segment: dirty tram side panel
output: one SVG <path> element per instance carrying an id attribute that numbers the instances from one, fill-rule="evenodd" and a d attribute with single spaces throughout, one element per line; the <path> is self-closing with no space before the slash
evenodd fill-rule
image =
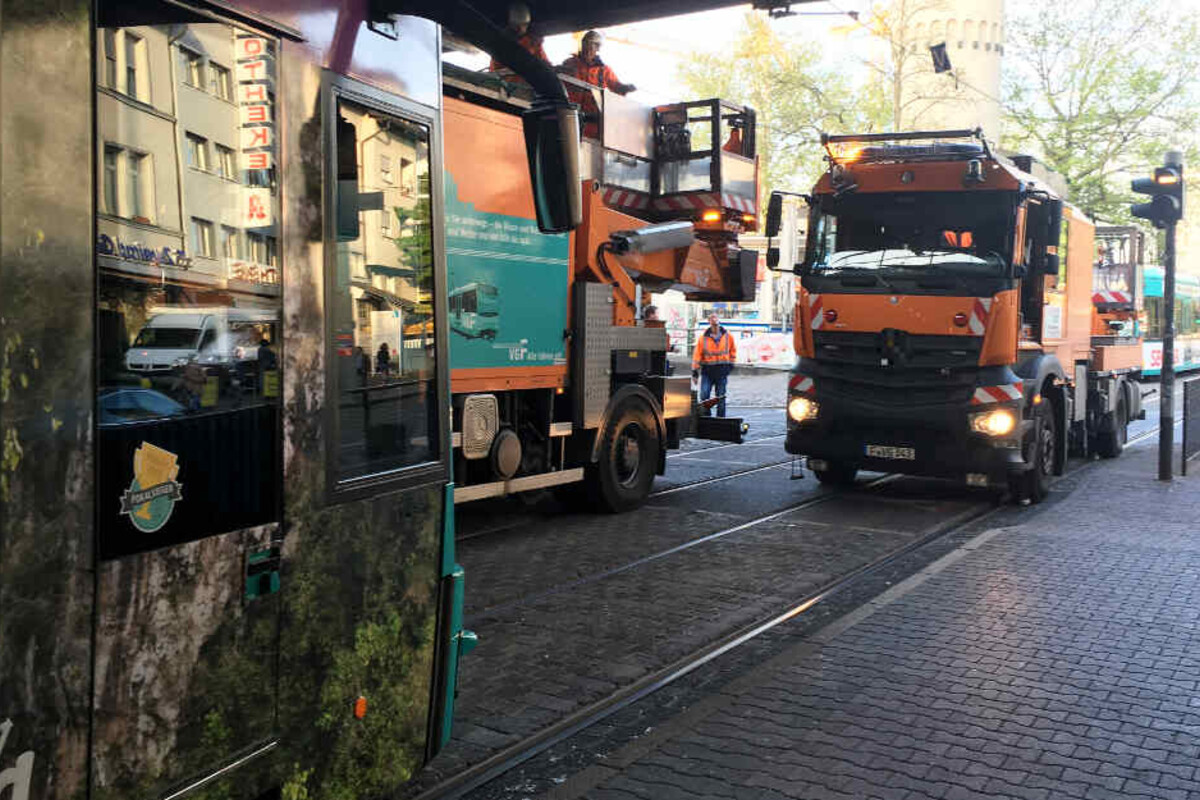
<path id="1" fill-rule="evenodd" d="M 0 552 L 0 798 L 254 797 L 282 788 L 291 797 L 382 796 L 408 780 L 446 736 L 453 553 L 446 546 L 448 393 L 441 183 L 439 32 L 435 23 L 400 16 L 385 31 L 333 6 L 273 15 L 244 3 L 224 17 L 184 4 L 103 2 L 3 8 L 3 62 L 0 316 L 3 350 Z M 63 164 L 94 165 L 85 170 L 64 181 Z"/>

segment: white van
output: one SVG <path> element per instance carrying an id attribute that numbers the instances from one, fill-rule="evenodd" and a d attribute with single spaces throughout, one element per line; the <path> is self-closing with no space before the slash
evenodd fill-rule
<path id="1" fill-rule="evenodd" d="M 130 371 L 146 373 L 166 372 L 195 360 L 203 366 L 232 366 L 240 362 L 256 360 L 259 343 L 265 331 L 278 324 L 277 312 L 235 308 L 203 309 L 184 309 L 155 309 L 125 355 L 125 365 Z"/>

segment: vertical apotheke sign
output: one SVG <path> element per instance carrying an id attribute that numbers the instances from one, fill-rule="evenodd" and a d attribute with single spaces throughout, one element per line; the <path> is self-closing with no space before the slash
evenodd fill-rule
<path id="1" fill-rule="evenodd" d="M 275 64 L 267 38 L 240 34 L 236 40 L 236 58 L 237 96 L 241 126 L 240 145 L 240 158 L 241 168 L 251 173 L 269 171 L 275 167 L 275 137 L 273 108 Z M 269 187 L 269 176 L 265 174 L 249 181 L 253 186 L 245 187 L 242 192 L 242 222 L 247 229 L 274 226 L 274 204 Z"/>

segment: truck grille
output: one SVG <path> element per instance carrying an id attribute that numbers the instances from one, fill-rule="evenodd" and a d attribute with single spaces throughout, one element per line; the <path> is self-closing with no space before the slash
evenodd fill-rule
<path id="1" fill-rule="evenodd" d="M 968 403 L 975 386 L 983 337 L 923 335 L 910 335 L 903 331 L 885 331 L 874 333 L 815 331 L 814 336 L 816 368 L 814 374 L 823 397 L 832 398 L 841 396 L 857 405 L 885 407 L 908 406 L 958 406 Z"/>

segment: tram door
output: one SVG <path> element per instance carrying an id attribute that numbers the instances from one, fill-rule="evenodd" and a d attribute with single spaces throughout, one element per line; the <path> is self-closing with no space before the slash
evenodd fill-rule
<path id="1" fill-rule="evenodd" d="M 276 133 L 279 41 L 264 33 L 175 9 L 169 16 L 151 5 L 101 4 L 97 17 L 95 150 L 97 303 L 96 426 L 97 579 L 94 668 L 92 778 L 96 797 L 161 797 L 272 749 L 277 741 L 282 490 L 281 403 L 281 216 Z"/>
<path id="2" fill-rule="evenodd" d="M 380 68 L 346 68 L 425 101 L 420 102 L 332 73 L 314 38 L 298 44 L 295 24 L 274 34 L 171 3 L 123 3 L 100 4 L 96 41 L 97 487 L 98 566 L 95 621 L 92 779 L 96 797 L 254 798 L 271 788 L 293 797 L 384 797 L 412 776 L 446 734 L 448 586 L 448 389 L 440 314 L 445 300 L 440 181 L 438 30 L 432 22 L 407 18 L 400 36 L 375 33 L 358 19 L 338 20 L 340 54 L 407 69 L 401 77 Z M 407 61 L 392 54 L 428 52 L 434 57 Z"/>

